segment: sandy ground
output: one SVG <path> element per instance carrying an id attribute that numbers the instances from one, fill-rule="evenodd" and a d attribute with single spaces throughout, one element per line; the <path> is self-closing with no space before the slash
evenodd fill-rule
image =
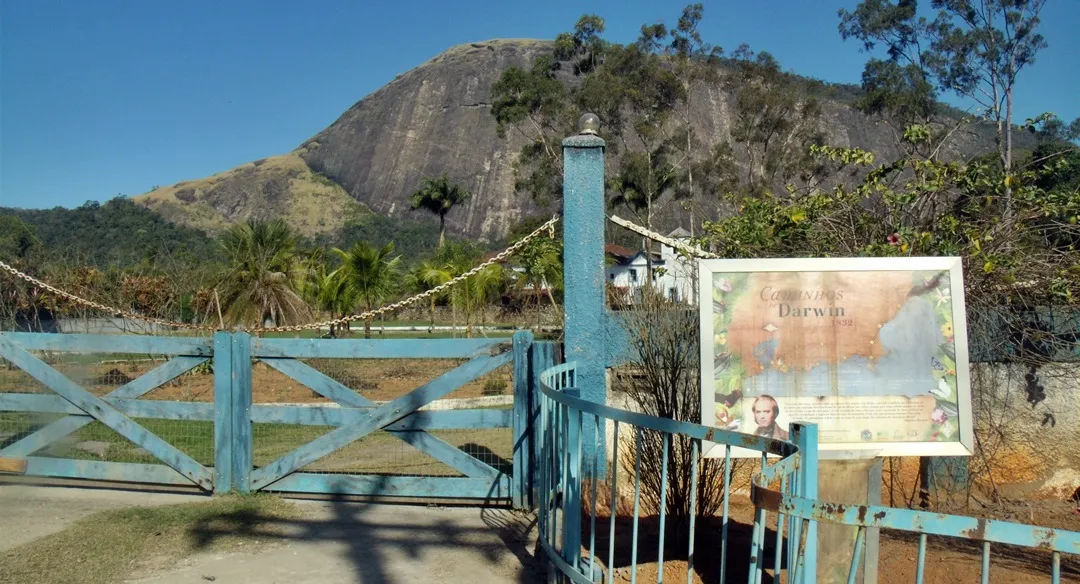
<path id="1" fill-rule="evenodd" d="M 135 575 L 130 584 L 255 583 L 323 584 L 328 582 L 374 584 L 431 581 L 478 584 L 531 583 L 544 581 L 534 562 L 535 536 L 530 518 L 502 509 L 452 508 L 359 503 L 342 501 L 296 501 L 303 512 L 301 518 L 282 522 L 263 533 L 251 534 L 260 544 L 251 551 L 198 553 L 174 565 Z M 7 549 L 60 530 L 80 518 L 99 511 L 141 505 L 160 505 L 202 500 L 204 496 L 5 484 L 0 485 L 0 549 Z"/>

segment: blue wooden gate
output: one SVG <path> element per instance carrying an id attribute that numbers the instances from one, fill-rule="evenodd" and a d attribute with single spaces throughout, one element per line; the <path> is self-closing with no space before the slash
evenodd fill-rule
<path id="1" fill-rule="evenodd" d="M 260 338 L 244 333 L 219 332 L 208 338 L 22 333 L 0 333 L 0 358 L 21 371 L 19 380 L 0 393 L 0 471 L 35 476 L 194 486 L 212 492 L 270 491 L 509 501 L 522 508 L 530 504 L 532 454 L 530 436 L 538 371 L 553 364 L 553 345 L 533 342 L 532 334 L 521 330 L 510 339 L 366 340 Z M 355 359 L 432 359 L 465 361 L 443 374 L 387 402 L 379 404 L 311 364 Z M 307 465 L 351 448 L 353 453 L 372 448 L 359 442 L 379 431 L 439 464 L 435 472 L 420 473 L 311 469 Z M 165 362 L 117 386 L 88 389 L 42 357 L 55 354 L 167 355 Z M 513 403 L 497 407 L 429 411 L 427 405 L 502 367 L 513 367 Z M 252 373 L 261 364 L 311 390 L 322 401 L 312 404 L 253 404 L 253 390 L 267 393 L 268 387 L 253 387 L 253 379 L 264 385 L 278 383 Z M 200 368 L 206 390 L 200 399 L 187 400 L 168 394 L 153 398 L 146 395 L 195 370 Z M 473 437 L 477 432 L 496 431 L 499 451 L 477 452 L 452 444 L 432 433 L 440 431 L 462 431 Z M 288 448 L 274 452 L 270 460 L 257 446 L 257 427 L 295 438 Z M 102 448 L 95 457 L 70 446 L 79 440 Z M 167 423 L 184 424 L 179 432 Z M 18 417 L 35 416 L 36 424 Z"/>
<path id="2" fill-rule="evenodd" d="M 519 442 L 526 431 L 526 418 L 516 419 L 514 409 L 462 409 L 442 411 L 422 411 L 423 407 L 454 392 L 463 385 L 510 364 L 514 366 L 515 406 L 526 396 L 529 381 L 526 357 L 533 340 L 528 332 L 519 332 L 511 339 L 376 340 L 278 339 L 250 338 L 250 360 L 238 359 L 234 351 L 234 366 L 242 360 L 262 362 L 334 403 L 316 406 L 252 406 L 247 403 L 233 403 L 234 412 L 240 413 L 232 453 L 239 459 L 231 468 L 250 468 L 250 474 L 232 476 L 232 488 L 241 491 L 267 490 L 312 493 L 339 493 L 404 497 L 442 497 L 509 501 L 513 495 L 514 472 L 524 472 L 528 464 L 494 465 L 431 434 L 433 430 L 513 429 L 514 442 Z M 378 404 L 302 360 L 359 359 L 463 359 L 467 361 L 389 402 Z M 440 462 L 458 476 L 421 476 L 327 472 L 305 472 L 302 467 L 336 452 L 380 430 Z M 333 426 L 332 430 L 254 469 L 251 460 L 252 436 L 242 434 L 250 431 L 251 423 L 315 426 Z M 239 388 L 232 393 L 236 399 L 250 399 L 250 388 Z M 249 380 L 252 376 L 246 371 L 236 379 Z M 250 411 L 249 423 L 244 423 L 242 412 Z M 521 457 L 520 446 L 514 446 L 515 457 Z M 243 344 L 241 335 L 234 335 L 234 341 Z"/>
<path id="3" fill-rule="evenodd" d="M 209 339 L 101 335 L 13 333 L 0 333 L 0 356 L 38 383 L 23 382 L 12 392 L 0 393 L 0 415 L 35 413 L 49 416 L 48 420 L 0 444 L 0 470 L 38 476 L 196 486 L 210 491 L 214 484 L 214 470 L 191 455 L 147 428 L 147 420 L 192 420 L 208 425 L 214 419 L 214 404 L 177 402 L 143 399 L 148 393 L 208 361 L 213 353 Z M 103 352 L 114 354 L 171 354 L 171 359 L 104 395 L 96 395 L 36 355 L 34 351 L 61 355 Z M 155 464 L 78 459 L 62 456 L 33 456 L 38 452 L 96 422 L 126 439 L 148 459 L 157 459 Z"/>

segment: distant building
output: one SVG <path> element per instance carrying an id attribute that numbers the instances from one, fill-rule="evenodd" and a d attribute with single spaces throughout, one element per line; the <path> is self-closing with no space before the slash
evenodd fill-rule
<path id="1" fill-rule="evenodd" d="M 642 290 L 646 284 L 646 275 L 648 271 L 648 260 L 645 251 L 635 251 L 613 244 L 607 244 L 604 249 L 609 263 L 606 272 L 607 282 L 613 301 L 632 304 L 640 299 Z M 696 290 L 697 266 L 692 260 L 688 260 L 668 245 L 659 244 L 659 253 L 653 252 L 652 257 L 653 274 L 652 279 L 652 286 L 663 294 L 665 298 L 681 302 L 692 303 L 696 301 Z M 691 235 L 680 227 L 668 234 L 669 238 L 687 241 Z"/>

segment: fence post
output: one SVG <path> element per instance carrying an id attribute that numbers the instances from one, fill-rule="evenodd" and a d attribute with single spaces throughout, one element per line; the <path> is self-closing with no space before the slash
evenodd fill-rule
<path id="1" fill-rule="evenodd" d="M 232 334 L 232 370 L 230 398 L 231 441 L 230 441 L 233 483 L 237 492 L 246 493 L 250 491 L 249 482 L 252 469 L 252 433 L 251 416 L 252 388 L 251 335 L 244 332 Z"/>
<path id="2" fill-rule="evenodd" d="M 806 499 L 816 500 L 818 496 L 818 432 L 817 425 L 809 423 L 803 424 L 792 424 L 793 440 L 798 447 L 800 452 L 801 462 L 798 473 L 798 495 Z M 805 548 L 802 565 L 800 569 L 800 584 L 807 582 L 816 582 L 817 574 L 817 549 L 818 545 L 817 522 L 811 519 L 807 521 L 806 529 Z"/>
<path id="3" fill-rule="evenodd" d="M 602 404 L 606 403 L 607 391 L 607 348 L 604 287 L 606 283 L 604 254 L 605 212 L 605 179 L 604 158 L 606 142 L 597 135 L 599 120 L 593 114 L 585 114 L 579 122 L 580 134 L 565 138 L 562 143 L 564 164 L 563 195 L 565 334 L 564 347 L 565 361 L 577 363 L 575 388 L 579 390 L 582 399 Z M 605 450 L 602 436 L 599 444 L 586 443 L 583 453 L 586 460 L 591 460 L 597 449 Z M 597 470 L 600 477 L 606 473 L 606 457 L 601 457 Z"/>
<path id="4" fill-rule="evenodd" d="M 529 349 L 528 402 L 529 406 L 530 458 L 528 469 L 529 474 L 528 479 L 532 505 L 536 506 L 543 497 L 537 490 L 543 486 L 538 485 L 538 470 L 537 465 L 542 464 L 540 452 L 543 444 L 541 434 L 544 429 L 540 423 L 541 416 L 540 375 L 543 371 L 557 364 L 556 347 L 555 342 L 534 342 Z"/>
<path id="5" fill-rule="evenodd" d="M 533 427 L 531 415 L 529 356 L 533 342 L 533 334 L 528 331 L 518 331 L 513 336 L 513 429 L 512 503 L 515 509 L 525 509 L 531 506 L 531 489 L 532 439 L 531 435 Z"/>
<path id="6" fill-rule="evenodd" d="M 218 494 L 235 490 L 232 457 L 232 336 L 229 332 L 219 331 L 213 334 L 214 403 L 214 492 Z"/>

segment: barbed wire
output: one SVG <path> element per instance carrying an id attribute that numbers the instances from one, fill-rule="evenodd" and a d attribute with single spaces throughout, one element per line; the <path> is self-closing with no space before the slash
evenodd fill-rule
<path id="1" fill-rule="evenodd" d="M 555 237 L 554 227 L 560 218 L 556 215 L 528 235 L 496 255 L 466 272 L 434 288 L 400 301 L 373 310 L 324 321 L 298 325 L 289 325 L 265 327 L 261 326 L 248 329 L 254 332 L 296 332 L 341 325 L 358 320 L 368 320 L 388 312 L 392 312 L 438 294 L 511 256 L 536 237 L 546 232 L 551 239 Z M 215 326 L 195 324 L 156 318 L 99 303 L 62 290 L 29 275 L 0 260 L 0 269 L 35 286 L 80 305 L 118 317 L 181 329 L 212 332 L 220 328 Z"/>

